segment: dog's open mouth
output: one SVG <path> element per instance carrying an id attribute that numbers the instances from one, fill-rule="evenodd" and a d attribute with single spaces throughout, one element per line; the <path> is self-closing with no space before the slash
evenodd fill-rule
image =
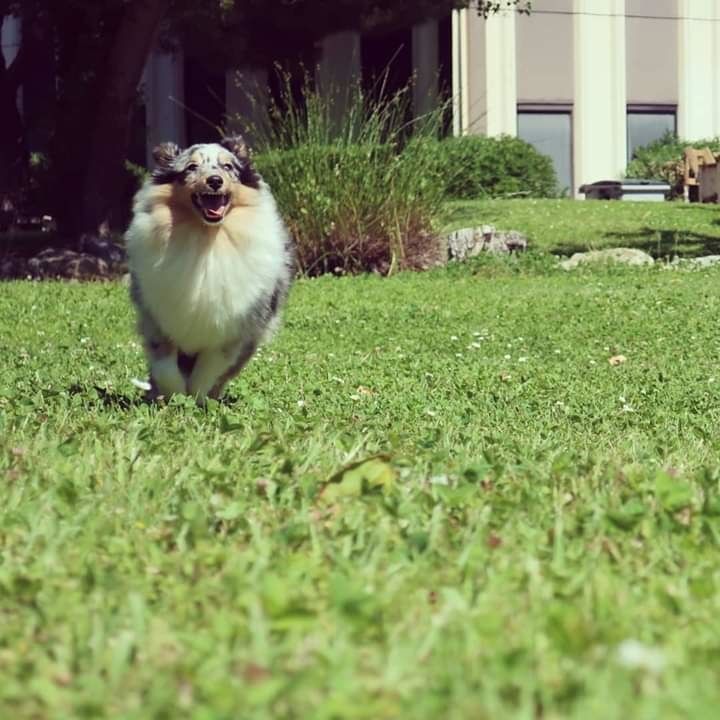
<path id="1" fill-rule="evenodd" d="M 192 198 L 193 202 L 200 212 L 205 221 L 211 223 L 217 223 L 223 220 L 229 206 L 230 200 L 230 195 L 222 193 L 193 193 Z"/>

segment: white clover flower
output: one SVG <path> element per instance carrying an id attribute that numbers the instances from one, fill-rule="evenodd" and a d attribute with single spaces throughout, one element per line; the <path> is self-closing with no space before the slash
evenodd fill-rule
<path id="1" fill-rule="evenodd" d="M 626 639 L 617 647 L 617 662 L 624 667 L 631 669 L 640 669 L 655 674 L 659 674 L 664 670 L 666 663 L 666 659 L 664 654 L 660 648 L 652 647 L 646 645 L 641 642 L 634 639 Z"/>

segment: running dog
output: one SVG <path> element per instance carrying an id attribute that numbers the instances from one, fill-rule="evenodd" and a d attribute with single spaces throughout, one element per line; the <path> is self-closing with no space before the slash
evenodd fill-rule
<path id="1" fill-rule="evenodd" d="M 216 143 L 194 145 L 183 150 L 173 143 L 160 144 L 153 152 L 156 168 L 134 198 L 133 217 L 125 236 L 131 277 L 131 292 L 149 366 L 149 399 L 187 393 L 201 404 L 208 398 L 218 398 L 229 380 L 239 373 L 261 343 L 272 335 L 288 293 L 294 269 L 293 247 L 270 190 L 254 169 L 248 148 L 241 136 L 233 136 Z"/>

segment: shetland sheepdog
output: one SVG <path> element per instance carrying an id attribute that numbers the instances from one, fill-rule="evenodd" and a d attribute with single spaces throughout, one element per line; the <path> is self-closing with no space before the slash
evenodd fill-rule
<path id="1" fill-rule="evenodd" d="M 241 370 L 262 343 L 273 333 L 289 290 L 294 267 L 293 247 L 270 190 L 254 169 L 244 138 L 232 135 L 219 143 L 197 144 L 182 150 L 173 143 L 163 143 L 152 152 L 157 166 L 134 198 L 132 221 L 125 235 L 131 279 L 131 297 L 137 309 L 138 324 L 149 366 L 148 398 L 181 394 L 193 396 L 201 405 L 208 398 L 218 398 L 229 380 Z"/>

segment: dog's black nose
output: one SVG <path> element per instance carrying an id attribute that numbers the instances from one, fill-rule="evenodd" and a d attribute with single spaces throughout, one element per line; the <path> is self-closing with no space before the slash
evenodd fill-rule
<path id="1" fill-rule="evenodd" d="M 206 180 L 206 184 L 216 191 L 222 187 L 223 183 L 223 178 L 218 175 L 211 175 Z"/>

